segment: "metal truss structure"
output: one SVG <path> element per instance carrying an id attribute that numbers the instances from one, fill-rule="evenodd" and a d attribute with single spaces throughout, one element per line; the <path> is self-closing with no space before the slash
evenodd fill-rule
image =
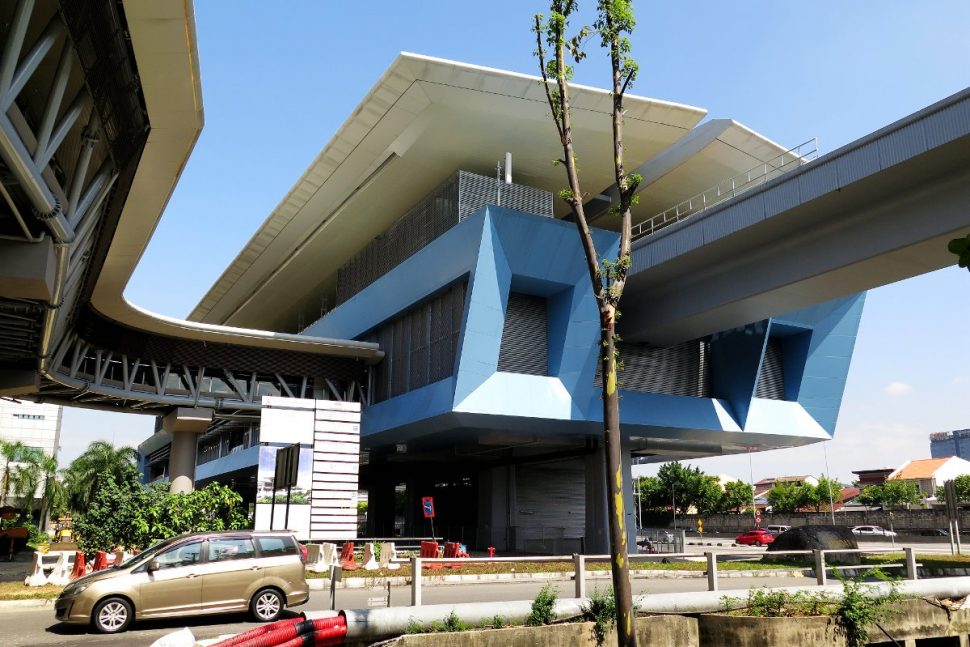
<path id="1" fill-rule="evenodd" d="M 0 371 L 37 371 L 41 378 L 39 390 L 25 397 L 57 403 L 147 413 L 163 413 L 174 406 L 210 407 L 229 416 L 259 409 L 261 395 L 367 401 L 368 368 L 360 360 L 298 352 L 168 338 L 122 326 L 99 315 L 88 303 L 150 129 L 150 125 L 119 3 L 78 0 L 21 0 L 0 6 L 0 85 L 0 239 L 20 245 L 53 245 L 54 269 L 52 296 L 48 302 L 4 296 L 0 287 Z"/>

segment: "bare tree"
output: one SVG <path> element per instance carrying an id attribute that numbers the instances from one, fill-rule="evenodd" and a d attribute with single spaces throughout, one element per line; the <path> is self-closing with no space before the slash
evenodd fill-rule
<path id="1" fill-rule="evenodd" d="M 625 92 L 637 76 L 638 65 L 631 57 L 628 36 L 636 25 L 630 0 L 598 0 L 596 21 L 592 28 L 584 27 L 571 37 L 567 35 L 570 17 L 578 10 L 576 0 L 551 0 L 549 20 L 537 13 L 534 22 L 537 44 L 536 54 L 547 98 L 563 149 L 563 157 L 556 162 L 565 167 L 568 187 L 560 192 L 560 197 L 569 205 L 581 239 L 600 319 L 602 390 L 612 577 L 617 609 L 618 645 L 636 646 L 623 499 L 624 487 L 621 465 L 621 442 L 617 385 L 617 352 L 615 328 L 619 304 L 631 263 L 631 208 L 636 202 L 636 189 L 643 177 L 625 171 L 623 140 L 623 101 Z M 599 256 L 588 226 L 584 205 L 587 195 L 581 188 L 571 126 L 569 87 L 572 69 L 567 57 L 577 63 L 586 57 L 582 47 L 585 38 L 599 35 L 602 47 L 608 50 L 612 72 L 612 130 L 616 195 L 611 211 L 620 215 L 622 223 L 617 257 L 612 261 Z"/>

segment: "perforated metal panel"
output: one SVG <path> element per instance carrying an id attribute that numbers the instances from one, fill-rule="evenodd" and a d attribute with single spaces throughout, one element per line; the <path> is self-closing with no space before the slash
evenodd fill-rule
<path id="1" fill-rule="evenodd" d="M 548 374 L 547 342 L 547 307 L 545 298 L 510 292 L 503 331 L 497 370 L 503 372 L 518 373 L 543 376 Z"/>
<path id="2" fill-rule="evenodd" d="M 461 171 L 450 177 L 416 205 L 410 209 L 394 224 L 338 270 L 336 300 L 339 305 L 400 264 L 469 215 L 487 204 L 500 204 L 508 208 L 552 218 L 552 193 L 522 185 L 499 183 L 495 179 Z"/>
<path id="3" fill-rule="evenodd" d="M 459 221 L 470 215 L 485 205 L 495 205 L 546 217 L 553 217 L 553 197 L 550 192 L 523 185 L 505 183 L 496 179 L 463 171 L 458 171 L 459 193 L 458 217 Z"/>
<path id="4" fill-rule="evenodd" d="M 769 337 L 766 348 L 766 352 L 759 376 L 755 392 L 755 397 L 769 399 L 786 400 L 783 367 L 783 352 L 782 339 L 775 337 Z"/>
<path id="5" fill-rule="evenodd" d="M 369 341 L 376 341 L 385 352 L 385 358 L 374 370 L 374 391 L 371 401 L 379 402 L 453 375 L 459 335 L 464 308 L 466 286 L 463 281 L 452 286 L 446 291 L 418 305 L 396 318 L 385 323 L 369 337 Z"/>
<path id="6" fill-rule="evenodd" d="M 622 369 L 618 375 L 620 389 L 629 391 L 698 397 L 710 397 L 709 348 L 707 341 L 696 340 L 664 348 L 647 344 L 622 342 L 619 347 Z M 601 366 L 598 362 L 594 383 L 598 387 L 602 387 Z"/>

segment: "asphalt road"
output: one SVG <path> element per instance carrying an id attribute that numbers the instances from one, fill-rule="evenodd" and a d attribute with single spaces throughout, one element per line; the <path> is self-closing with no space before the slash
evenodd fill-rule
<path id="1" fill-rule="evenodd" d="M 117 646 L 146 647 L 163 635 L 187 626 L 198 639 L 212 638 L 225 634 L 234 634 L 256 626 L 242 615 L 211 616 L 192 619 L 148 621 L 135 624 L 132 630 L 120 635 L 108 636 L 92 633 L 88 628 L 54 622 L 52 605 L 44 608 L 0 608 L 0 647 L 81 646 L 88 647 Z M 482 602 L 532 599 L 542 586 L 536 582 L 515 583 L 474 583 L 432 586 L 425 584 L 423 594 L 424 604 L 440 604 L 458 602 Z M 706 578 L 685 578 L 681 579 L 633 579 L 635 594 L 700 591 L 706 589 Z M 813 582 L 809 577 L 735 578 L 723 577 L 718 580 L 721 590 L 745 590 L 750 587 L 803 585 Z M 338 608 L 364 608 L 371 606 L 368 599 L 386 596 L 386 589 L 338 589 L 336 603 Z M 749 547 L 731 547 L 730 540 L 710 538 L 712 544 L 720 542 L 722 546 L 687 546 L 690 552 L 740 553 L 754 557 L 764 552 L 765 548 Z M 308 603 L 299 610 L 322 610 L 330 608 L 328 593 L 314 591 Z M 391 605 L 406 606 L 410 604 L 410 586 L 399 586 L 391 588 Z M 911 544 L 920 552 L 950 553 L 948 543 Z M 572 581 L 553 582 L 564 598 L 573 594 Z M 890 542 L 862 541 L 861 548 L 893 548 Z M 589 580 L 588 589 L 609 587 L 609 579 Z"/>
<path id="2" fill-rule="evenodd" d="M 186 620 L 147 621 L 134 624 L 132 629 L 124 634 L 108 636 L 93 633 L 86 627 L 60 624 L 54 621 L 52 607 L 42 608 L 0 608 L 0 645 L 7 647 L 75 646 L 92 647 L 122 646 L 145 647 L 166 634 L 188 626 L 197 639 L 213 638 L 225 634 L 233 634 L 257 626 L 240 615 L 212 616 Z M 441 604 L 459 602 L 483 602 L 532 599 L 541 587 L 541 583 L 525 582 L 505 584 L 424 585 L 423 594 L 425 604 Z M 634 579 L 635 594 L 695 591 L 706 590 L 706 578 L 686 578 L 682 579 Z M 753 586 L 787 586 L 802 585 L 812 582 L 809 578 L 774 578 L 721 578 L 720 588 L 726 590 L 744 590 Z M 386 589 L 346 589 L 337 591 L 337 608 L 367 608 L 369 598 L 385 595 Z M 321 610 L 329 608 L 328 592 L 311 593 L 310 602 L 299 610 Z M 395 606 L 407 606 L 410 601 L 410 587 L 403 586 L 391 588 L 391 603 Z M 573 582 L 554 582 L 563 597 L 573 595 Z M 609 587 L 609 580 L 590 580 L 589 589 Z"/>

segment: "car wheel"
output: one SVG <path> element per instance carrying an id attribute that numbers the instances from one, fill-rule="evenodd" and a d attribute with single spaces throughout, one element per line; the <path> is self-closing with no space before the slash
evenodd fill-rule
<path id="1" fill-rule="evenodd" d="M 285 602 L 281 593 L 275 589 L 263 589 L 256 593 L 251 602 L 250 611 L 256 620 L 262 622 L 271 622 L 278 619 L 285 607 Z"/>
<path id="2" fill-rule="evenodd" d="M 92 615 L 92 622 L 96 630 L 101 633 L 110 634 L 119 633 L 125 631 L 131 623 L 133 616 L 133 608 L 130 602 L 122 598 L 112 597 L 99 602 Z"/>
<path id="3" fill-rule="evenodd" d="M 757 541 L 757 546 L 759 547 L 763 547 L 764 545 L 764 543 L 760 540 Z"/>

